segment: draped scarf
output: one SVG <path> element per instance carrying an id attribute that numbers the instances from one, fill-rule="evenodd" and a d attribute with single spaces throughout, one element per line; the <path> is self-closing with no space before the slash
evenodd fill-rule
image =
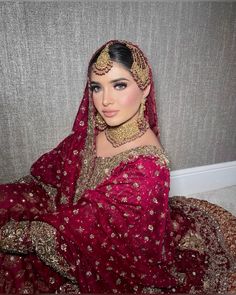
<path id="1" fill-rule="evenodd" d="M 92 94 L 89 85 L 89 68 L 87 74 L 87 81 L 82 100 L 74 122 L 71 134 L 62 141 L 57 147 L 41 156 L 31 167 L 31 175 L 40 182 L 51 193 L 55 207 L 60 203 L 70 207 L 71 203 L 75 204 L 86 187 L 86 181 L 84 176 L 90 174 L 96 156 L 95 145 L 95 137 L 97 133 L 94 121 L 96 111 L 92 101 Z M 159 134 L 154 86 L 152 72 L 150 67 L 144 54 L 143 55 L 149 68 L 150 80 L 151 82 L 149 95 L 146 100 L 146 105 L 145 116 L 151 128 L 156 135 L 159 136 Z M 110 42 L 121 42 L 118 40 L 110 40 L 100 47 L 94 54 L 91 59 Z M 134 44 L 131 44 L 134 46 L 140 50 L 138 46 Z"/>

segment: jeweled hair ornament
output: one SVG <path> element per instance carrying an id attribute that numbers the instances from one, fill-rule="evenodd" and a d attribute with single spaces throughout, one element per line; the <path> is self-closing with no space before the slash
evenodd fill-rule
<path id="1" fill-rule="evenodd" d="M 116 40 L 118 41 L 114 41 L 108 42 L 101 52 L 97 59 L 98 60 L 94 63 L 92 68 L 94 72 L 95 73 L 99 75 L 103 75 L 107 73 L 112 68 L 113 64 L 109 54 L 109 46 L 115 43 L 121 43 L 127 46 L 130 50 L 132 55 L 133 61 L 131 68 L 129 69 L 134 79 L 138 85 L 141 90 L 144 90 L 150 83 L 150 72 L 149 67 L 143 53 L 139 50 L 140 49 L 131 43 L 126 41 L 122 41 Z"/>
<path id="2" fill-rule="evenodd" d="M 126 45 L 131 51 L 133 59 L 133 63 L 130 70 L 134 79 L 138 85 L 140 89 L 144 90 L 150 83 L 150 76 L 149 67 L 144 56 L 140 50 L 134 45 L 132 43 L 126 42 Z"/>
<path id="3" fill-rule="evenodd" d="M 94 63 L 92 68 L 94 73 L 95 73 L 98 75 L 103 75 L 107 73 L 112 67 L 113 63 L 111 59 L 110 60 L 109 49 L 109 45 L 112 43 L 108 43 L 101 52 L 97 59 L 96 63 Z"/>

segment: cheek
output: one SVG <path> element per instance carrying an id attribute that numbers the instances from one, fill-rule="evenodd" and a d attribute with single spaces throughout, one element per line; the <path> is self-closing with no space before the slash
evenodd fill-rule
<path id="1" fill-rule="evenodd" d="M 92 99 L 92 100 L 95 108 L 98 109 L 100 108 L 101 104 L 100 102 L 99 104 L 99 99 L 95 98 Z"/>
<path id="2" fill-rule="evenodd" d="M 137 93 L 139 92 L 132 90 L 134 91 L 130 91 L 125 94 L 120 100 L 120 105 L 128 107 L 133 107 L 131 106 L 139 105 L 140 103 L 140 93 Z"/>

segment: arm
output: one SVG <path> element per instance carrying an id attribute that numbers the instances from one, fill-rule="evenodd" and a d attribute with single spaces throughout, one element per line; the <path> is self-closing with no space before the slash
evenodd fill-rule
<path id="1" fill-rule="evenodd" d="M 89 273 L 93 276 L 106 273 L 111 284 L 115 284 L 114 280 L 126 280 L 128 284 L 134 284 L 138 282 L 149 284 L 155 280 L 153 273 L 160 273 L 167 276 L 159 266 L 167 263 L 169 254 L 165 239 L 166 224 L 168 216 L 169 171 L 167 167 L 156 162 L 154 158 L 141 157 L 136 160 L 122 167 L 117 167 L 111 177 L 93 190 L 87 190 L 77 204 L 69 209 L 41 216 L 40 220 L 31 222 L 29 233 L 34 250 L 40 258 L 53 267 L 58 269 L 57 258 L 49 260 L 47 253 L 50 246 L 55 253 L 50 257 L 62 257 L 68 266 L 67 275 L 79 277 Z M 48 245 L 48 240 L 52 240 L 54 242 Z M 122 276 L 123 272 L 127 274 Z"/>

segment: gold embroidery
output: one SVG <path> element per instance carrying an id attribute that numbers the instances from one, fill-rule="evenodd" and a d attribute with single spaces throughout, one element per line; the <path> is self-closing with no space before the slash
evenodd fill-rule
<path id="1" fill-rule="evenodd" d="M 145 287 L 143 288 L 141 293 L 148 294 L 162 294 L 162 292 L 163 294 L 162 289 L 157 288 L 154 286 L 152 287 Z"/>
<path id="2" fill-rule="evenodd" d="M 89 189 L 93 189 L 106 178 L 109 177 L 113 169 L 117 167 L 121 162 L 126 163 L 135 159 L 141 156 L 146 156 L 157 157 L 156 164 L 161 164 L 159 165 L 165 166 L 169 164 L 168 158 L 166 156 L 163 150 L 160 149 L 155 146 L 140 146 L 142 147 L 137 147 L 127 151 L 123 152 L 111 157 L 99 157 L 95 158 L 95 163 L 91 168 L 88 174 L 83 176 L 83 179 L 79 178 L 77 182 L 78 187 L 74 200 L 75 204 L 84 190 Z"/>
<path id="3" fill-rule="evenodd" d="M 46 223 L 38 221 L 31 221 L 31 227 L 30 234 L 31 240 L 37 254 L 40 258 L 42 260 L 48 265 L 54 269 L 62 275 L 67 278 L 74 282 L 76 282 L 75 278 L 69 274 L 70 267 L 63 257 L 56 251 L 57 246 L 56 233 L 56 229 L 50 225 Z"/>
<path id="4" fill-rule="evenodd" d="M 62 255 L 58 254 L 56 248 L 57 250 L 58 245 L 56 237 L 56 229 L 50 225 L 44 222 L 38 221 L 22 221 L 20 222 L 10 221 L 1 228 L 0 250 L 5 252 L 17 254 L 27 254 L 31 252 L 35 251 L 39 258 L 62 275 L 67 278 L 73 282 L 77 282 L 75 278 L 69 274 L 70 267 Z"/>
<path id="5" fill-rule="evenodd" d="M 50 185 L 46 185 L 46 184 L 38 180 L 38 179 L 31 175 L 32 179 L 41 186 L 43 187 L 43 188 L 46 192 L 49 197 L 48 204 L 49 210 L 53 212 L 57 211 L 56 210 L 56 206 L 55 199 L 58 192 L 56 188 Z"/>
<path id="6" fill-rule="evenodd" d="M 68 197 L 64 194 L 62 192 L 60 200 L 60 204 L 68 204 Z"/>
<path id="7" fill-rule="evenodd" d="M 22 221 L 20 222 L 10 221 L 0 228 L 1 232 L 0 247 L 1 251 L 3 251 L 13 253 L 27 254 L 30 251 L 33 249 L 29 247 L 30 242 L 29 241 L 28 233 L 29 229 L 29 221 Z"/>
<path id="8" fill-rule="evenodd" d="M 20 295 L 21 294 L 33 294 L 34 292 L 34 288 L 32 282 L 28 281 L 25 281 L 18 291 Z"/>
<path id="9" fill-rule="evenodd" d="M 211 216 L 219 225 L 221 234 L 222 235 L 228 249 L 227 249 L 230 253 L 236 260 L 236 217 L 234 216 L 223 208 L 217 205 L 211 203 L 207 201 L 198 199 L 190 198 L 186 198 L 185 201 L 189 205 L 204 211 L 207 215 Z"/>
<path id="10" fill-rule="evenodd" d="M 73 202 L 73 205 L 77 203 L 83 191 L 85 190 L 86 186 L 86 180 L 89 174 L 90 175 L 93 168 L 94 163 L 95 147 L 94 137 L 95 131 L 95 123 L 93 119 L 94 106 L 93 105 L 92 100 L 91 91 L 89 91 L 89 103 L 88 122 L 87 135 L 82 157 L 82 166 L 80 174 L 78 180 L 77 179 L 76 191 Z"/>
<path id="11" fill-rule="evenodd" d="M 170 208 L 177 208 L 190 218 L 191 218 L 195 225 L 195 231 L 190 237 L 190 232 L 180 241 L 179 248 L 187 249 L 196 247 L 198 251 L 206 254 L 208 268 L 204 277 L 203 285 L 204 287 L 204 292 L 214 293 L 215 292 L 224 293 L 228 291 L 232 283 L 230 280 L 235 272 L 235 253 L 233 245 L 235 245 L 236 240 L 235 239 L 236 221 L 235 217 L 224 209 L 216 205 L 203 200 L 183 197 L 172 197 L 170 200 Z"/>
<path id="12" fill-rule="evenodd" d="M 189 250 L 193 250 L 198 251 L 198 252 L 203 254 L 204 252 L 205 247 L 206 247 L 203 240 L 199 234 L 191 230 L 190 229 L 180 241 L 178 244 L 178 248 L 182 250 L 186 249 Z"/>
<path id="13" fill-rule="evenodd" d="M 33 181 L 34 180 L 32 176 L 31 175 L 28 175 L 24 176 L 12 182 L 15 183 L 17 182 L 22 183 L 29 183 Z"/>
<path id="14" fill-rule="evenodd" d="M 58 294 L 81 294 L 80 290 L 78 285 L 74 284 L 68 282 L 68 283 L 63 284 L 59 289 L 59 290 L 54 293 Z"/>

